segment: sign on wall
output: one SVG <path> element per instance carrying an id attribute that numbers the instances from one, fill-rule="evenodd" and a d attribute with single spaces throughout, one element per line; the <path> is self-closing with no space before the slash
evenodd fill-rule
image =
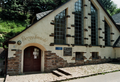
<path id="1" fill-rule="evenodd" d="M 62 50 L 62 47 L 57 47 L 54 49 L 58 50 Z"/>
<path id="2" fill-rule="evenodd" d="M 72 48 L 68 47 L 64 47 L 64 56 L 72 56 Z"/>

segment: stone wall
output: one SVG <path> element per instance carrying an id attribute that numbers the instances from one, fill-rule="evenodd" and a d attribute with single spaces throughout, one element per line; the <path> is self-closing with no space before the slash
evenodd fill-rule
<path id="1" fill-rule="evenodd" d="M 44 70 L 46 72 L 52 72 L 50 71 L 54 70 L 58 68 L 69 67 L 81 65 L 91 64 L 95 64 L 100 63 L 109 62 L 111 59 L 110 58 L 106 59 L 107 58 L 101 59 L 100 55 L 99 58 L 100 59 L 91 59 L 91 56 L 89 60 L 88 61 L 84 55 L 84 60 L 77 60 L 76 61 L 74 56 L 71 60 L 75 60 L 75 61 L 75 63 L 68 63 L 67 60 L 65 60 L 57 55 L 55 54 L 57 53 L 53 53 L 50 51 L 45 51 L 45 55 L 44 59 L 45 57 Z M 21 74 L 21 57 L 22 51 L 20 50 L 16 50 L 16 53 L 14 55 L 15 57 L 8 58 L 8 63 L 7 74 L 12 75 L 16 75 Z"/>
<path id="2" fill-rule="evenodd" d="M 21 73 L 21 57 L 22 51 L 20 50 L 16 50 L 16 53 L 14 55 L 15 57 L 8 58 L 8 63 L 7 74 L 12 75 L 17 75 Z"/>
<path id="3" fill-rule="evenodd" d="M 66 67 L 67 65 L 67 61 L 62 58 L 58 56 L 54 53 L 51 53 L 51 51 L 45 51 L 45 66 L 44 64 L 45 68 L 45 72 L 50 72 L 55 69 L 63 67 Z"/>
<path id="4" fill-rule="evenodd" d="M 106 58 L 102 59 L 101 59 L 100 55 L 98 59 L 92 59 L 90 56 L 89 60 L 86 60 L 86 58 L 84 55 L 84 60 L 77 60 L 76 61 L 74 56 L 71 60 L 75 60 L 75 61 L 75 63 L 67 63 L 67 60 L 65 60 L 57 55 L 55 54 L 57 53 L 53 53 L 50 51 L 45 51 L 45 70 L 44 68 L 45 72 L 52 72 L 50 71 L 54 70 L 58 68 L 69 67 L 82 65 L 95 64 L 104 63 L 112 61 L 111 60 L 110 56 L 107 60 Z"/>

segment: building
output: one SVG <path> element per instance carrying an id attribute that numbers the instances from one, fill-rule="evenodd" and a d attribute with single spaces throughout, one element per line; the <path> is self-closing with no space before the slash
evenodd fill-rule
<path id="1" fill-rule="evenodd" d="M 99 2 L 98 0 L 69 0 L 69 1 L 58 8 L 54 10 L 52 10 L 48 13 L 40 17 L 39 21 L 30 26 L 23 31 L 19 34 L 12 38 L 4 42 L 4 48 L 6 49 L 5 45 L 6 46 L 8 46 L 8 55 L 7 62 L 8 60 L 7 69 L 7 74 L 11 75 L 20 74 L 28 72 L 49 72 L 54 69 L 61 67 L 74 66 L 78 65 L 93 64 L 107 62 L 111 61 L 111 59 L 118 58 L 120 57 L 119 53 L 120 53 L 119 47 L 120 31 L 116 24 L 113 20 L 112 18 L 102 6 Z"/>
<path id="2" fill-rule="evenodd" d="M 120 29 L 120 13 L 113 15 L 112 17 L 115 22 L 119 27 Z"/>

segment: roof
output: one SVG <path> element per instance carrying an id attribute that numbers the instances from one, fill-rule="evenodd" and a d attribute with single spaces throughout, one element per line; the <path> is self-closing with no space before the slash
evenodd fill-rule
<path id="1" fill-rule="evenodd" d="M 114 47 L 120 47 L 120 35 L 113 46 Z"/>
<path id="2" fill-rule="evenodd" d="M 42 19 L 54 11 L 62 6 L 61 4 L 61 6 L 60 6 L 54 10 L 52 11 L 50 11 L 39 17 L 39 16 L 37 17 L 41 19 L 37 20 L 37 22 L 36 22 L 25 29 L 21 32 L 14 36 L 14 37 L 10 38 L 3 43 L 4 45 L 8 44 L 8 41 L 13 38 L 25 31 L 26 30 L 30 27 L 35 24 Z M 105 12 L 109 17 L 116 27 L 119 31 L 120 31 L 120 30 L 112 18 L 105 9 L 99 1 L 100 0 L 97 0 L 97 1 L 103 9 Z M 65 4 L 71 0 L 68 0 L 67 2 L 63 4 L 64 5 Z M 43 11 L 42 13 L 44 13 Z M 38 13 L 38 15 L 39 15 L 39 14 Z M 3 45 L 3 47 L 4 47 L 4 46 Z"/>
<path id="3" fill-rule="evenodd" d="M 43 17 L 49 13 L 53 11 L 54 10 L 50 10 L 48 11 L 47 11 L 36 14 L 37 20 L 41 19 Z"/>
<path id="4" fill-rule="evenodd" d="M 116 22 L 116 24 L 120 25 L 120 13 L 113 15 L 112 17 L 115 22 Z"/>

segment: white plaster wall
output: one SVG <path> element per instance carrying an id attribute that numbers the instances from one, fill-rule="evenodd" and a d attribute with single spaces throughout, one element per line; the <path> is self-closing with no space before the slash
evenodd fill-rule
<path id="1" fill-rule="evenodd" d="M 115 58 L 120 58 L 120 48 L 114 48 L 115 54 Z"/>
<path id="2" fill-rule="evenodd" d="M 63 47 L 68 47 L 67 45 L 58 45 L 50 46 L 49 47 L 50 43 L 54 43 L 54 37 L 52 37 L 48 36 L 52 33 L 54 33 L 54 25 L 51 25 L 50 22 L 55 19 L 54 18 L 56 15 L 62 11 L 67 8 L 68 10 L 67 14 L 70 15 L 70 18 L 67 18 L 67 23 L 68 21 L 67 27 L 70 27 L 72 28 L 71 29 L 67 29 L 67 34 L 75 35 L 74 34 L 74 27 L 72 27 L 71 26 L 71 24 L 74 24 L 74 14 L 71 13 L 74 12 L 74 5 L 77 0 L 71 0 L 66 4 L 62 6 L 53 12 L 48 15 L 44 18 L 35 24 L 31 26 L 31 27 L 14 38 L 9 41 L 15 41 L 17 42 L 18 40 L 22 41 L 22 43 L 21 45 L 13 44 L 9 44 L 9 49 L 8 58 L 13 57 L 15 52 L 10 50 L 13 49 L 18 49 L 22 50 L 22 63 L 23 61 L 23 53 L 25 48 L 29 46 L 34 45 L 38 46 L 43 52 L 46 51 L 52 51 L 52 53 L 55 53 L 61 57 L 69 63 L 74 63 L 75 61 L 76 60 L 71 60 L 74 56 L 75 58 L 75 53 L 73 52 L 87 52 L 83 54 L 87 57 L 88 61 L 92 53 L 89 52 L 98 52 L 99 54 L 102 58 L 106 57 L 107 58 L 109 57 L 114 58 L 114 49 L 111 47 L 100 48 L 99 46 L 85 47 L 87 46 L 75 46 L 73 47 L 70 45 L 69 47 L 72 47 L 72 51 L 72 56 L 63 56 L 63 50 L 55 50 L 55 47 L 60 47 L 65 48 Z M 92 2 L 98 10 L 99 14 L 98 15 L 98 27 L 103 29 L 101 30 L 103 31 L 99 31 L 99 36 L 105 37 L 103 36 L 105 35 L 101 32 L 104 32 L 104 22 L 101 20 L 106 20 L 109 24 L 111 28 L 111 32 L 115 33 L 115 35 L 111 35 L 112 40 L 115 40 L 115 41 L 111 43 L 111 45 L 114 44 L 120 33 L 119 32 L 115 26 L 107 15 L 103 10 L 96 0 L 91 0 Z M 86 42 L 86 40 L 84 40 L 85 44 L 91 44 L 91 38 L 88 36 L 91 35 L 91 29 L 88 28 L 88 26 L 91 26 L 90 19 L 91 21 L 91 17 L 87 14 L 90 13 L 90 4 L 89 0 L 84 0 L 84 4 L 87 4 L 87 6 L 84 6 L 84 13 L 87 13 L 83 15 L 89 18 L 88 19 L 84 19 L 84 28 L 88 29 L 88 32 L 84 32 L 84 37 L 89 38 Z M 67 44 L 75 44 L 74 43 L 74 38 L 72 37 L 67 37 Z M 99 40 L 99 45 L 104 45 L 104 41 L 100 39 Z M 42 64 L 42 69 L 44 69 L 44 64 Z M 36 36 L 38 38 L 32 38 Z M 43 55 L 43 60 L 41 61 L 44 61 L 44 57 Z M 41 54 L 44 55 L 44 54 L 45 53 Z M 37 45 L 38 44 L 40 45 Z M 22 66 L 23 68 L 23 65 Z"/>
<path id="3" fill-rule="evenodd" d="M 119 37 L 120 33 L 113 23 L 108 16 L 100 6 L 96 0 L 91 0 L 95 7 L 98 8 L 99 8 L 100 14 L 99 12 L 100 17 L 99 15 L 100 19 L 99 17 L 99 23 L 98 21 L 99 25 L 98 27 L 103 29 L 102 30 L 104 33 L 104 22 L 101 20 L 105 20 L 107 22 L 111 29 L 111 33 L 116 33 L 113 35 L 111 35 L 111 40 L 116 40 L 113 42 L 111 42 L 111 45 L 113 45 L 118 37 Z M 102 34 L 100 35 L 104 37 L 104 35 Z M 103 44 L 105 43 L 103 42 L 102 42 Z"/>

